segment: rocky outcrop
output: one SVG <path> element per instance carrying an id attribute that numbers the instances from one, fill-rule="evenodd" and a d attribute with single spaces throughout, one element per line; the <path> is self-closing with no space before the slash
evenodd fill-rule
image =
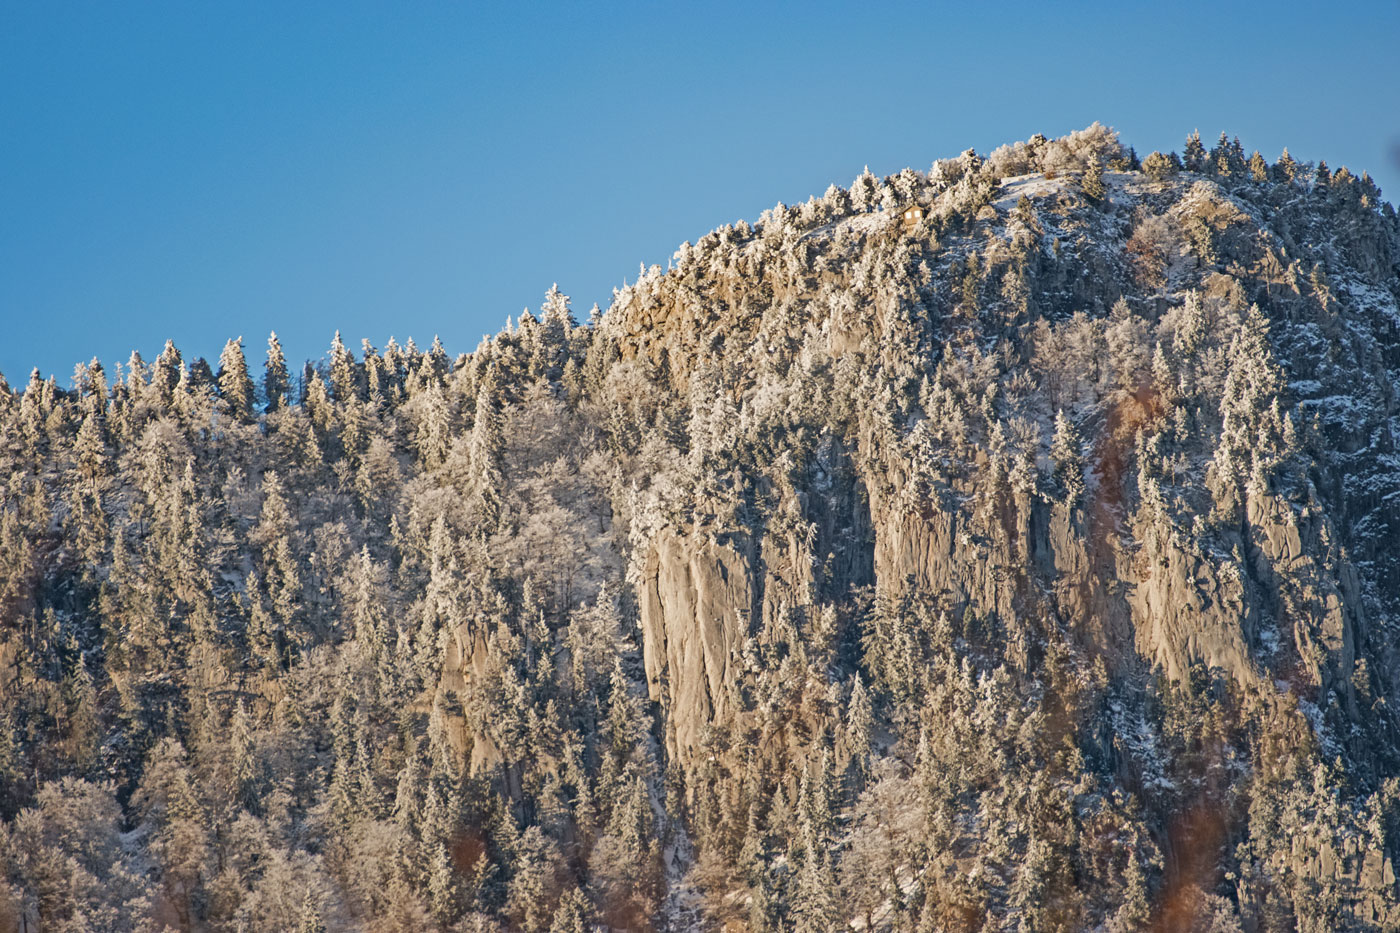
<path id="1" fill-rule="evenodd" d="M 1130 564 L 1131 571 L 1124 579 L 1131 606 L 1136 649 L 1143 658 L 1162 669 L 1169 679 L 1182 680 L 1188 675 L 1193 662 L 1224 671 L 1241 683 L 1258 684 L 1261 674 L 1250 651 L 1257 617 L 1239 566 L 1226 557 L 1207 552 L 1176 535 L 1154 535 Z"/>
<path id="2" fill-rule="evenodd" d="M 730 715 L 741 673 L 740 653 L 751 630 L 755 608 L 761 596 L 754 579 L 752 543 L 744 541 L 735 544 L 720 543 L 699 534 L 667 530 L 658 535 L 645 562 L 640 607 L 644 660 L 650 697 L 669 712 L 668 739 L 672 753 L 684 757 L 700 745 L 705 724 Z"/>
<path id="3" fill-rule="evenodd" d="M 1096 247 L 1122 234 L 1104 210 L 1056 188 L 1033 223 L 1081 233 L 1070 251 L 1062 239 L 995 272 L 986 266 L 1015 253 L 1020 221 L 985 207 L 967 229 L 992 241 L 980 260 L 952 236 L 926 240 L 927 229 L 901 230 L 872 214 L 858 215 L 802 237 L 803 273 L 760 288 L 741 288 L 746 275 L 768 282 L 769 233 L 743 241 L 748 229 L 719 231 L 709 248 L 734 243 L 737 276 L 685 265 L 668 277 L 648 276 L 621 296 L 609 327 L 622 359 L 644 358 L 667 373 L 672 391 L 684 396 L 700 356 L 733 356 L 743 344 L 774 348 L 805 326 L 808 350 L 824 354 L 829 366 L 868 373 L 855 394 L 854 421 L 821 425 L 855 452 L 835 473 L 849 477 L 844 488 L 825 487 L 811 476 L 790 494 L 813 539 L 800 546 L 762 524 L 742 530 L 673 526 L 650 539 L 639 598 L 648 681 L 677 749 L 696 748 L 707 726 L 729 720 L 746 678 L 741 657 L 745 640 L 767 631 L 777 609 L 842 598 L 862 585 L 893 596 L 910 592 L 950 613 L 995 618 L 1011 638 L 1051 623 L 1068 627 L 1117 674 L 1145 666 L 1179 682 L 1199 665 L 1252 689 L 1274 690 L 1279 681 L 1326 705 L 1329 693 L 1354 712 L 1352 676 L 1366 627 L 1362 588 L 1337 539 L 1328 504 L 1287 476 L 1279 489 L 1238 496 L 1238 528 L 1160 516 L 1146 526 L 1136 520 L 1144 443 L 1203 475 L 1216 442 L 1217 420 L 1193 450 L 1179 444 L 1172 420 L 1198 416 L 1219 398 L 1182 399 L 1200 387 L 1148 372 L 1148 347 L 1114 389 L 1103 390 L 1106 345 L 1086 360 L 1100 386 L 1096 409 L 1081 418 L 1088 490 L 1071 506 L 1048 487 L 1044 453 L 1019 452 L 1039 462 L 1016 482 L 986 433 L 972 444 L 961 470 L 939 478 L 920 477 L 903 444 L 893 443 L 870 413 L 871 372 L 898 368 L 911 341 L 933 341 L 915 360 L 925 380 L 951 347 L 937 345 L 995 273 L 1003 299 L 1033 287 L 1015 314 L 1041 314 L 1042 335 L 1078 307 L 1106 309 L 1134 286 L 1123 282 L 1123 256 Z M 1117 183 L 1113 204 L 1157 214 L 1157 259 L 1177 285 L 1193 280 L 1221 326 L 1257 296 L 1293 313 L 1306 292 L 1289 249 L 1298 250 L 1296 226 L 1268 229 L 1270 207 L 1243 201 L 1215 182 L 1199 180 L 1155 187 L 1127 176 Z M 1181 319 L 1163 317 L 1168 301 L 1141 302 L 1143 318 L 1103 321 L 1085 339 L 1155 340 L 1168 351 L 1201 338 L 1176 336 Z M 1307 354 L 1281 339 L 1276 349 L 1284 369 L 1319 370 Z M 1018 378 L 1013 367 L 978 401 L 983 418 L 998 408 L 996 391 Z M 976 326 L 993 335 L 1008 326 L 994 306 Z M 901 292 L 885 283 L 900 277 L 924 284 L 922 292 Z M 1029 356 L 1032 342 L 1021 340 L 1008 353 Z M 1377 514 L 1389 507 L 1374 496 L 1363 503 Z M 1188 480 L 1178 498 L 1195 502 Z M 1337 486 L 1328 495 L 1357 497 Z"/>
<path id="4" fill-rule="evenodd" d="M 1293 504 L 1276 496 L 1250 495 L 1246 501 L 1250 566 L 1264 593 L 1263 603 L 1271 612 L 1282 636 L 1291 640 L 1299 676 L 1324 699 L 1334 690 L 1354 713 L 1354 700 L 1351 679 L 1355 665 L 1358 630 L 1362 627 L 1362 601 L 1353 567 L 1340 555 L 1331 523 L 1314 502 Z"/>

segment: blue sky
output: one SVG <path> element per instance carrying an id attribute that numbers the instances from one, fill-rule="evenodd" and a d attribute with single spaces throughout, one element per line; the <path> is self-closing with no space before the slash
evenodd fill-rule
<path id="1" fill-rule="evenodd" d="M 643 263 L 663 263 L 679 244 L 718 226 L 850 181 L 867 164 L 881 174 L 1044 132 L 1053 136 L 1102 120 L 1140 151 L 1176 148 L 1194 127 L 1210 142 L 1223 128 L 1274 160 L 1285 144 L 1296 157 L 1369 170 L 1394 204 L 1400 194 L 1400 3 L 1304 4 L 827 4 L 595 4 L 28 3 L 0 0 L 0 372 L 16 385 L 35 364 L 67 386 L 75 362 L 97 356 L 110 366 L 137 348 L 150 360 L 169 336 L 187 356 L 216 358 L 226 338 L 242 335 L 256 370 L 274 328 L 293 360 L 322 355 L 337 328 L 348 342 L 442 338 L 451 353 L 469 350 L 558 281 L 582 319 Z"/>

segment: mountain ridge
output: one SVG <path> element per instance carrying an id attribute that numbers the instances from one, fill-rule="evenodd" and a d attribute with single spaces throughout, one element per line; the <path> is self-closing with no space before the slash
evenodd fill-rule
<path id="1" fill-rule="evenodd" d="M 0 734 L 0 915 L 61 928 L 595 929 L 1386 929 L 1397 922 L 1394 859 L 1400 856 L 1400 670 L 1394 640 L 1400 605 L 1400 465 L 1394 452 L 1400 361 L 1400 225 L 1365 174 L 1246 156 L 1236 140 L 1139 158 L 1099 124 L 1055 141 L 1041 137 L 842 188 L 709 233 L 616 292 L 611 309 L 581 328 L 556 287 L 540 309 L 454 361 L 440 344 L 348 351 L 337 334 L 328 359 L 305 370 L 298 400 L 274 337 L 260 403 L 239 342 L 229 342 L 217 372 L 170 347 L 151 365 L 137 358 L 109 389 L 100 367 L 81 367 L 72 393 L 41 381 L 0 393 L 0 437 L 9 479 L 0 498 L 0 680 L 7 696 Z"/>

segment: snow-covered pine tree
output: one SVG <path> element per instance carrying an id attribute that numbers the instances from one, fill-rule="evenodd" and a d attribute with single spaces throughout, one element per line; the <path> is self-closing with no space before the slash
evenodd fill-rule
<path id="1" fill-rule="evenodd" d="M 1096 158 L 1091 158 L 1081 178 L 1080 185 L 1082 191 L 1089 200 L 1097 203 L 1103 199 L 1106 193 L 1101 162 Z"/>
<path id="2" fill-rule="evenodd" d="M 1193 172 L 1202 172 L 1206 169 L 1207 159 L 1207 154 L 1200 137 L 1199 131 L 1193 131 L 1187 138 L 1183 151 L 1182 159 L 1186 170 Z"/>
<path id="3" fill-rule="evenodd" d="M 290 385 L 289 373 L 285 356 L 277 336 L 274 331 L 269 337 L 263 384 L 263 391 L 266 409 L 272 411 L 283 407 L 287 402 Z"/>
<path id="4" fill-rule="evenodd" d="M 253 385 L 242 349 L 242 337 L 226 342 L 220 357 L 217 379 L 220 395 L 228 405 L 233 416 L 239 420 L 247 422 L 253 419 L 254 395 Z"/>

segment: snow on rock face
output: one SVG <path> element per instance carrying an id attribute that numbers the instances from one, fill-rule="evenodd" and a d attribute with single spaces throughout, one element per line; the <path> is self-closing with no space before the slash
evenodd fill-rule
<path id="1" fill-rule="evenodd" d="M 1351 678 L 1368 615 L 1356 570 L 1337 548 L 1331 501 L 1296 512 L 1286 491 L 1212 492 L 1199 482 L 1215 456 L 1231 334 L 1251 300 L 1279 305 L 1273 342 L 1285 370 L 1309 369 L 1292 349 L 1310 325 L 1298 318 L 1312 299 L 1290 257 L 1301 249 L 1291 193 L 1244 190 L 1194 175 L 1151 181 L 1136 172 L 1107 172 L 1105 202 L 1086 202 L 1071 176 L 1022 175 L 984 184 L 958 169 L 951 182 L 923 197 L 933 219 L 914 231 L 885 223 L 881 210 L 786 231 L 780 218 L 749 238 L 722 230 L 674 273 L 618 300 L 612 332 L 623 358 L 643 357 L 667 371 L 683 397 L 693 373 L 732 364 L 771 366 L 776 347 L 804 347 L 778 363 L 850 372 L 853 408 L 812 412 L 812 430 L 856 436 L 854 464 L 862 490 L 833 508 L 864 514 L 868 579 L 827 574 L 826 596 L 873 584 L 876 594 L 916 594 L 956 613 L 996 618 L 1013 636 L 1029 638 L 1030 618 L 1048 616 L 1082 634 L 1116 671 L 1143 663 L 1181 681 L 1197 665 L 1252 689 L 1265 689 L 1278 675 L 1352 707 Z M 769 610 L 763 556 L 773 548 L 761 529 L 719 537 L 685 525 L 652 540 L 641 610 L 652 696 L 667 708 L 679 747 L 694 747 L 705 727 L 732 716 L 731 697 L 752 679 L 737 661 L 744 637 L 761 630 Z M 924 393 L 991 348 L 1002 354 L 991 381 L 958 388 L 974 452 L 939 494 L 910 505 L 900 494 L 920 473 L 891 440 L 922 418 L 935 418 Z M 1043 475 L 1028 486 L 1006 485 L 1011 463 L 990 438 L 1020 417 L 1049 421 L 1066 402 L 1078 413 L 1094 482 L 1074 509 L 1055 502 Z M 1142 459 L 1144 440 L 1186 472 L 1166 496 L 1171 518 L 1139 520 L 1142 477 L 1161 468 Z M 1178 307 L 1193 289 L 1206 309 L 1213 350 L 1197 351 Z M 1242 503 L 1238 526 L 1191 523 L 1213 496 Z M 1015 404 L 1003 401 L 1017 374 L 1016 359 L 1030 385 L 1054 391 Z M 1155 296 L 1134 296 L 1150 263 L 1161 263 L 1166 283 Z M 833 498 L 830 490 L 799 488 L 807 511 Z M 748 391 L 740 374 L 732 390 L 742 417 Z M 870 415 L 888 407 L 901 413 L 883 428 Z M 1025 196 L 1036 216 L 1007 217 Z M 1046 469 L 1044 448 L 1021 451 Z M 894 372 L 907 381 L 883 398 Z M 1314 370 L 1304 382 L 1326 391 Z M 787 251 L 801 242 L 800 263 Z"/>
<path id="2" fill-rule="evenodd" d="M 1021 197 L 1027 197 L 1032 201 L 1057 195 L 1072 190 L 1069 180 L 1063 177 L 1047 178 L 1040 173 L 1004 178 L 998 190 L 996 199 L 992 203 L 999 211 L 1006 212 L 1015 207 Z"/>

